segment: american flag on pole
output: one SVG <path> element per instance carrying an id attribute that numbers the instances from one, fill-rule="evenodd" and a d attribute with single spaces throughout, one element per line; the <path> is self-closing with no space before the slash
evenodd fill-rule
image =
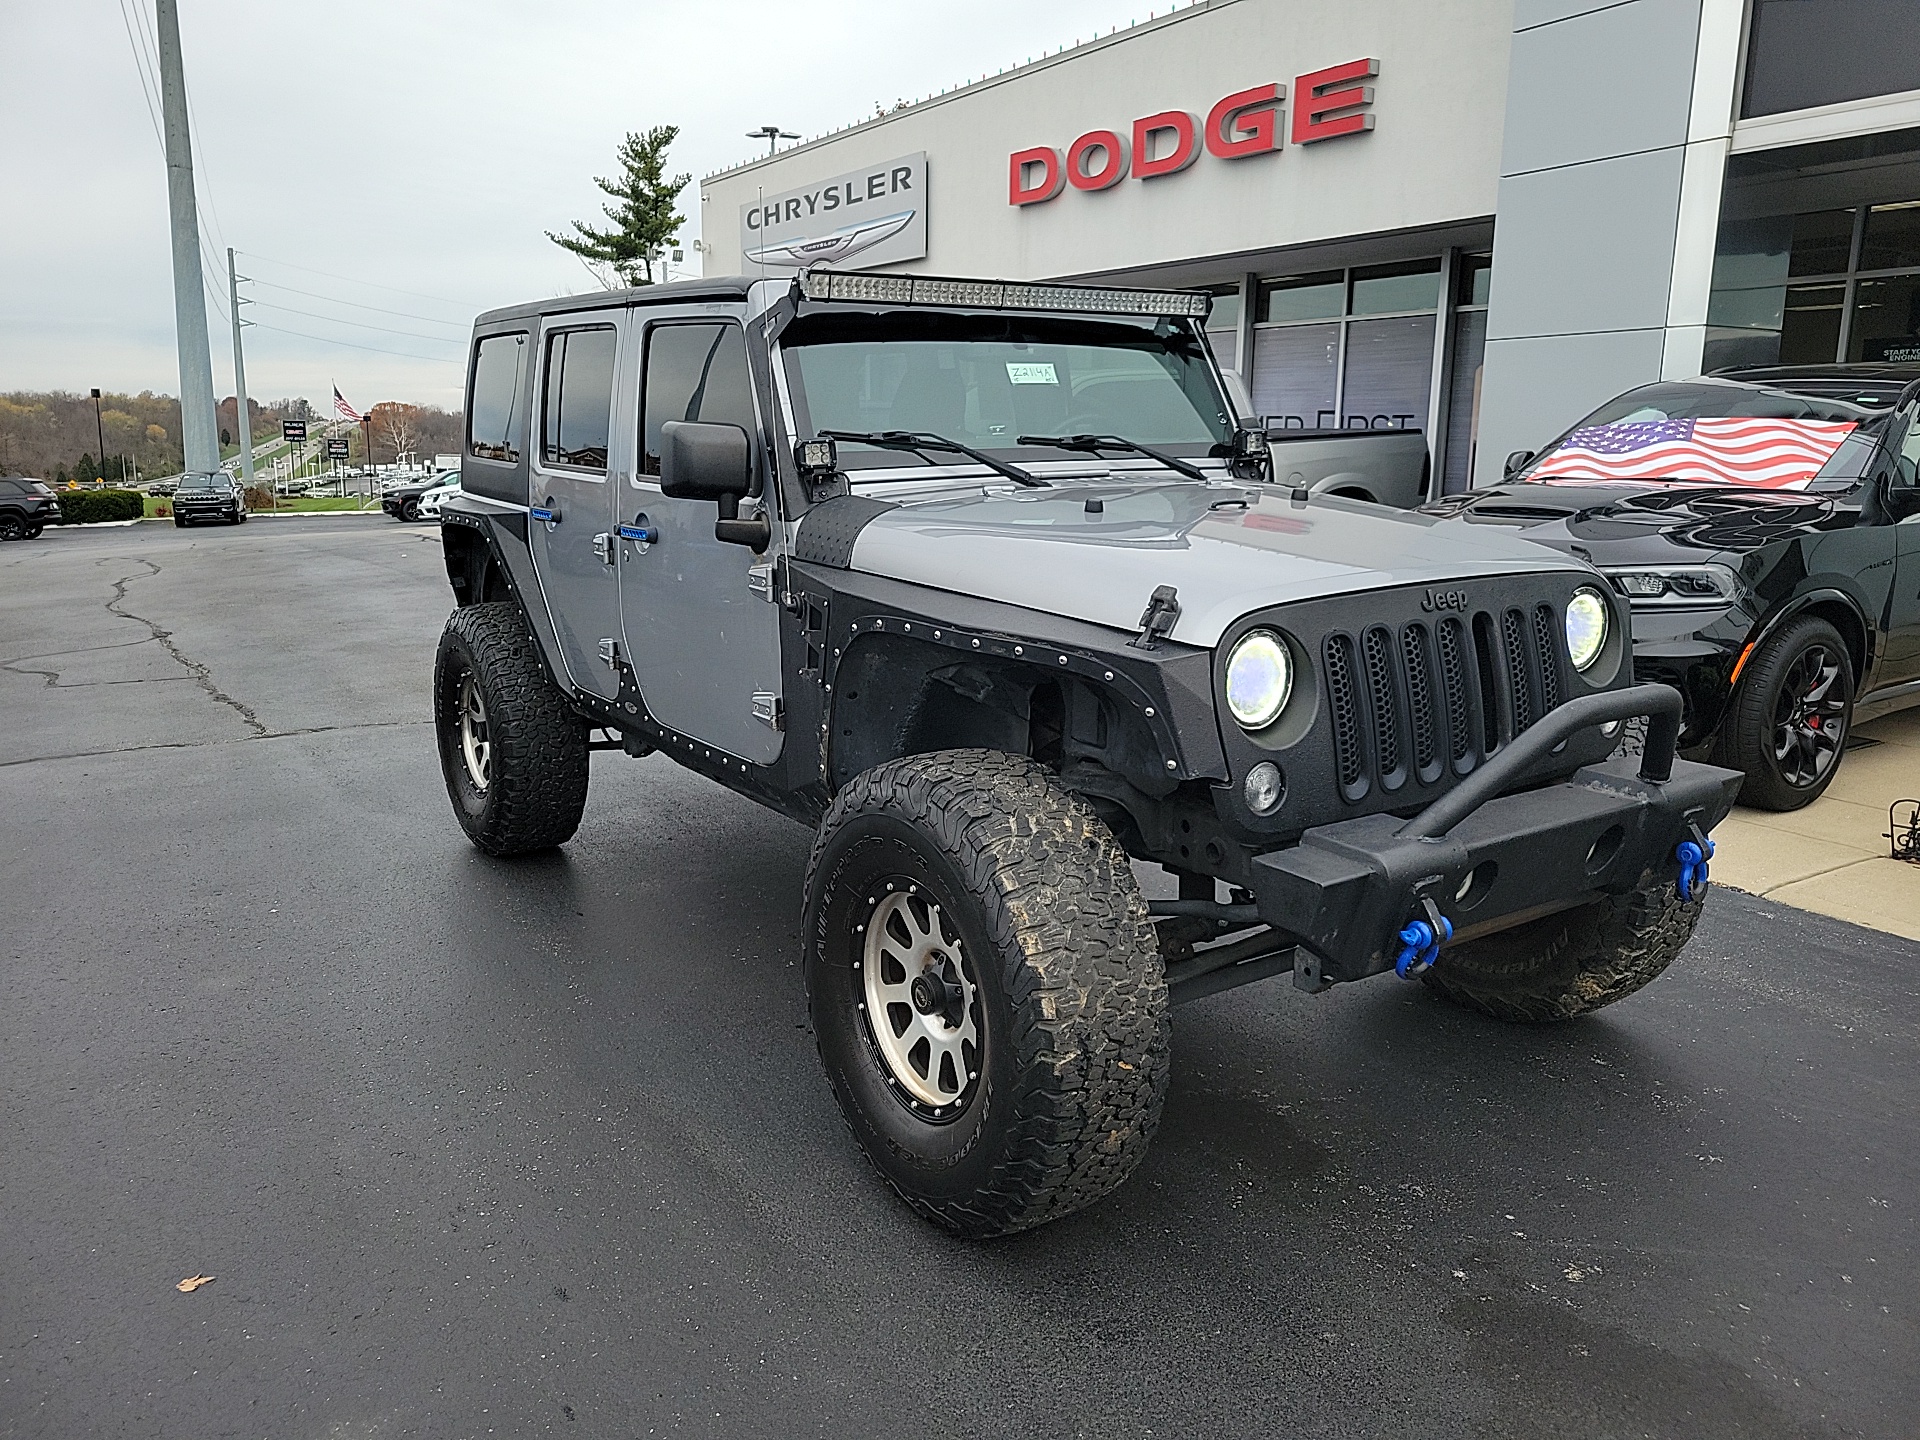
<path id="1" fill-rule="evenodd" d="M 342 396 L 336 385 L 333 389 L 334 412 L 339 417 L 351 422 L 359 422 L 363 417 L 351 407 Z"/>
<path id="2" fill-rule="evenodd" d="M 1622 480 L 1656 479 L 1780 489 L 1803 489 L 1833 455 L 1856 423 L 1756 417 L 1627 421 L 1577 429 L 1527 476 L 1528 480 Z"/>

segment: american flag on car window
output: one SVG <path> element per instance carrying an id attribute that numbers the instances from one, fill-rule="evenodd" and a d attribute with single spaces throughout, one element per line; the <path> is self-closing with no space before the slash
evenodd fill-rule
<path id="1" fill-rule="evenodd" d="M 1854 422 L 1745 417 L 1629 421 L 1577 429 L 1526 477 L 1531 480 L 1627 480 L 1656 479 L 1788 489 L 1804 488 L 1829 460 L 1855 426 Z"/>

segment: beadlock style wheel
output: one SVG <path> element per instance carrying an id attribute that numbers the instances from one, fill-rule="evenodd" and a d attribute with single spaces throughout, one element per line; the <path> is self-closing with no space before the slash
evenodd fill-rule
<path id="1" fill-rule="evenodd" d="M 863 923 L 861 1008 L 870 1038 L 886 1070 L 908 1107 L 936 1119 L 960 1114 L 977 1088 L 980 1047 L 979 992 L 959 936 L 940 908 L 914 884 L 898 878 L 869 896 L 870 918 Z"/>

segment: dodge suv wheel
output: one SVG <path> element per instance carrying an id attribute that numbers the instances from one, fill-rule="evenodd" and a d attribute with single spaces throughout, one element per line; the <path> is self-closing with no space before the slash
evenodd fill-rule
<path id="1" fill-rule="evenodd" d="M 1138 1163 L 1158 1123 L 1169 1069 L 1168 998 L 1154 932 L 1124 852 L 1100 818 L 1028 759 L 981 749 L 912 756 L 865 772 L 842 790 L 821 825 L 809 864 L 804 931 L 809 1004 L 821 1058 L 849 1126 L 882 1176 L 920 1213 L 960 1234 L 980 1238 L 1029 1228 L 1085 1206 L 1115 1189 Z"/>
<path id="2" fill-rule="evenodd" d="M 1840 765 L 1851 722 L 1855 680 L 1849 649 L 1833 625 L 1810 615 L 1790 624 L 1753 654 L 1722 732 L 1720 762 L 1745 773 L 1740 802 L 1777 812 L 1805 807 L 1824 792 Z"/>
<path id="3" fill-rule="evenodd" d="M 587 794 L 589 756 L 585 725 L 543 670 L 535 643 L 516 605 L 495 602 L 454 611 L 440 640 L 435 669 L 435 725 L 443 773 L 457 816 L 472 843 L 491 855 L 510 856 L 551 848 L 569 839 L 578 828 Z"/>

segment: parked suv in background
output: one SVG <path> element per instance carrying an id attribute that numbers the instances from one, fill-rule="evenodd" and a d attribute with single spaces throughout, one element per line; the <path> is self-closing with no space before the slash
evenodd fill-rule
<path id="1" fill-rule="evenodd" d="M 223 473 L 182 475 L 173 498 L 174 523 L 179 527 L 204 520 L 220 520 L 230 524 L 245 523 L 248 513 L 243 487 L 233 476 Z"/>
<path id="2" fill-rule="evenodd" d="M 1459 1004 L 1512 1021 L 1566 1020 L 1630 995 L 1679 956 L 1702 909 L 1699 863 L 1739 784 L 1738 774 L 1674 758 L 1681 699 L 1667 686 L 1632 684 L 1624 602 L 1586 562 L 1514 536 L 1274 481 L 1265 431 L 1237 417 L 1205 338 L 1206 295 L 815 270 L 793 280 L 711 279 L 499 309 L 476 321 L 461 492 L 442 504 L 443 552 L 456 601 L 432 676 L 437 742 L 455 817 L 481 851 L 511 857 L 568 841 L 583 817 L 592 749 L 654 752 L 816 829 L 801 926 L 812 1029 L 836 1098 L 870 1160 L 916 1211 L 969 1237 L 1026 1229 L 1098 1200 L 1131 1173 L 1155 1130 L 1168 1084 L 1172 1005 L 1284 973 L 1309 992 L 1398 970 Z M 1179 896 L 1148 902 L 1129 862 L 1162 866 Z M 1651 716 L 1642 758 L 1609 758 L 1624 722 Z"/>
<path id="3" fill-rule="evenodd" d="M 1853 722 L 1920 702 L 1920 365 L 1875 363 L 1729 370 L 1695 380 L 1643 386 L 1612 400 L 1542 449 L 1509 456 L 1507 483 L 1438 502 L 1428 513 L 1516 530 L 1597 564 L 1631 606 L 1636 678 L 1670 684 L 1685 698 L 1684 747 L 1744 772 L 1742 802 L 1771 810 L 1795 810 L 1821 795 L 1839 769 Z"/>
<path id="4" fill-rule="evenodd" d="M 381 509 L 401 521 L 412 522 L 422 519 L 421 499 L 430 490 L 451 484 L 458 485 L 460 477 L 459 471 L 448 473 L 438 473 L 425 478 L 388 487 L 381 492 Z"/>
<path id="5" fill-rule="evenodd" d="M 59 521 L 61 514 L 53 489 L 43 481 L 22 477 L 0 478 L 0 541 L 38 538 L 46 524 Z"/>

